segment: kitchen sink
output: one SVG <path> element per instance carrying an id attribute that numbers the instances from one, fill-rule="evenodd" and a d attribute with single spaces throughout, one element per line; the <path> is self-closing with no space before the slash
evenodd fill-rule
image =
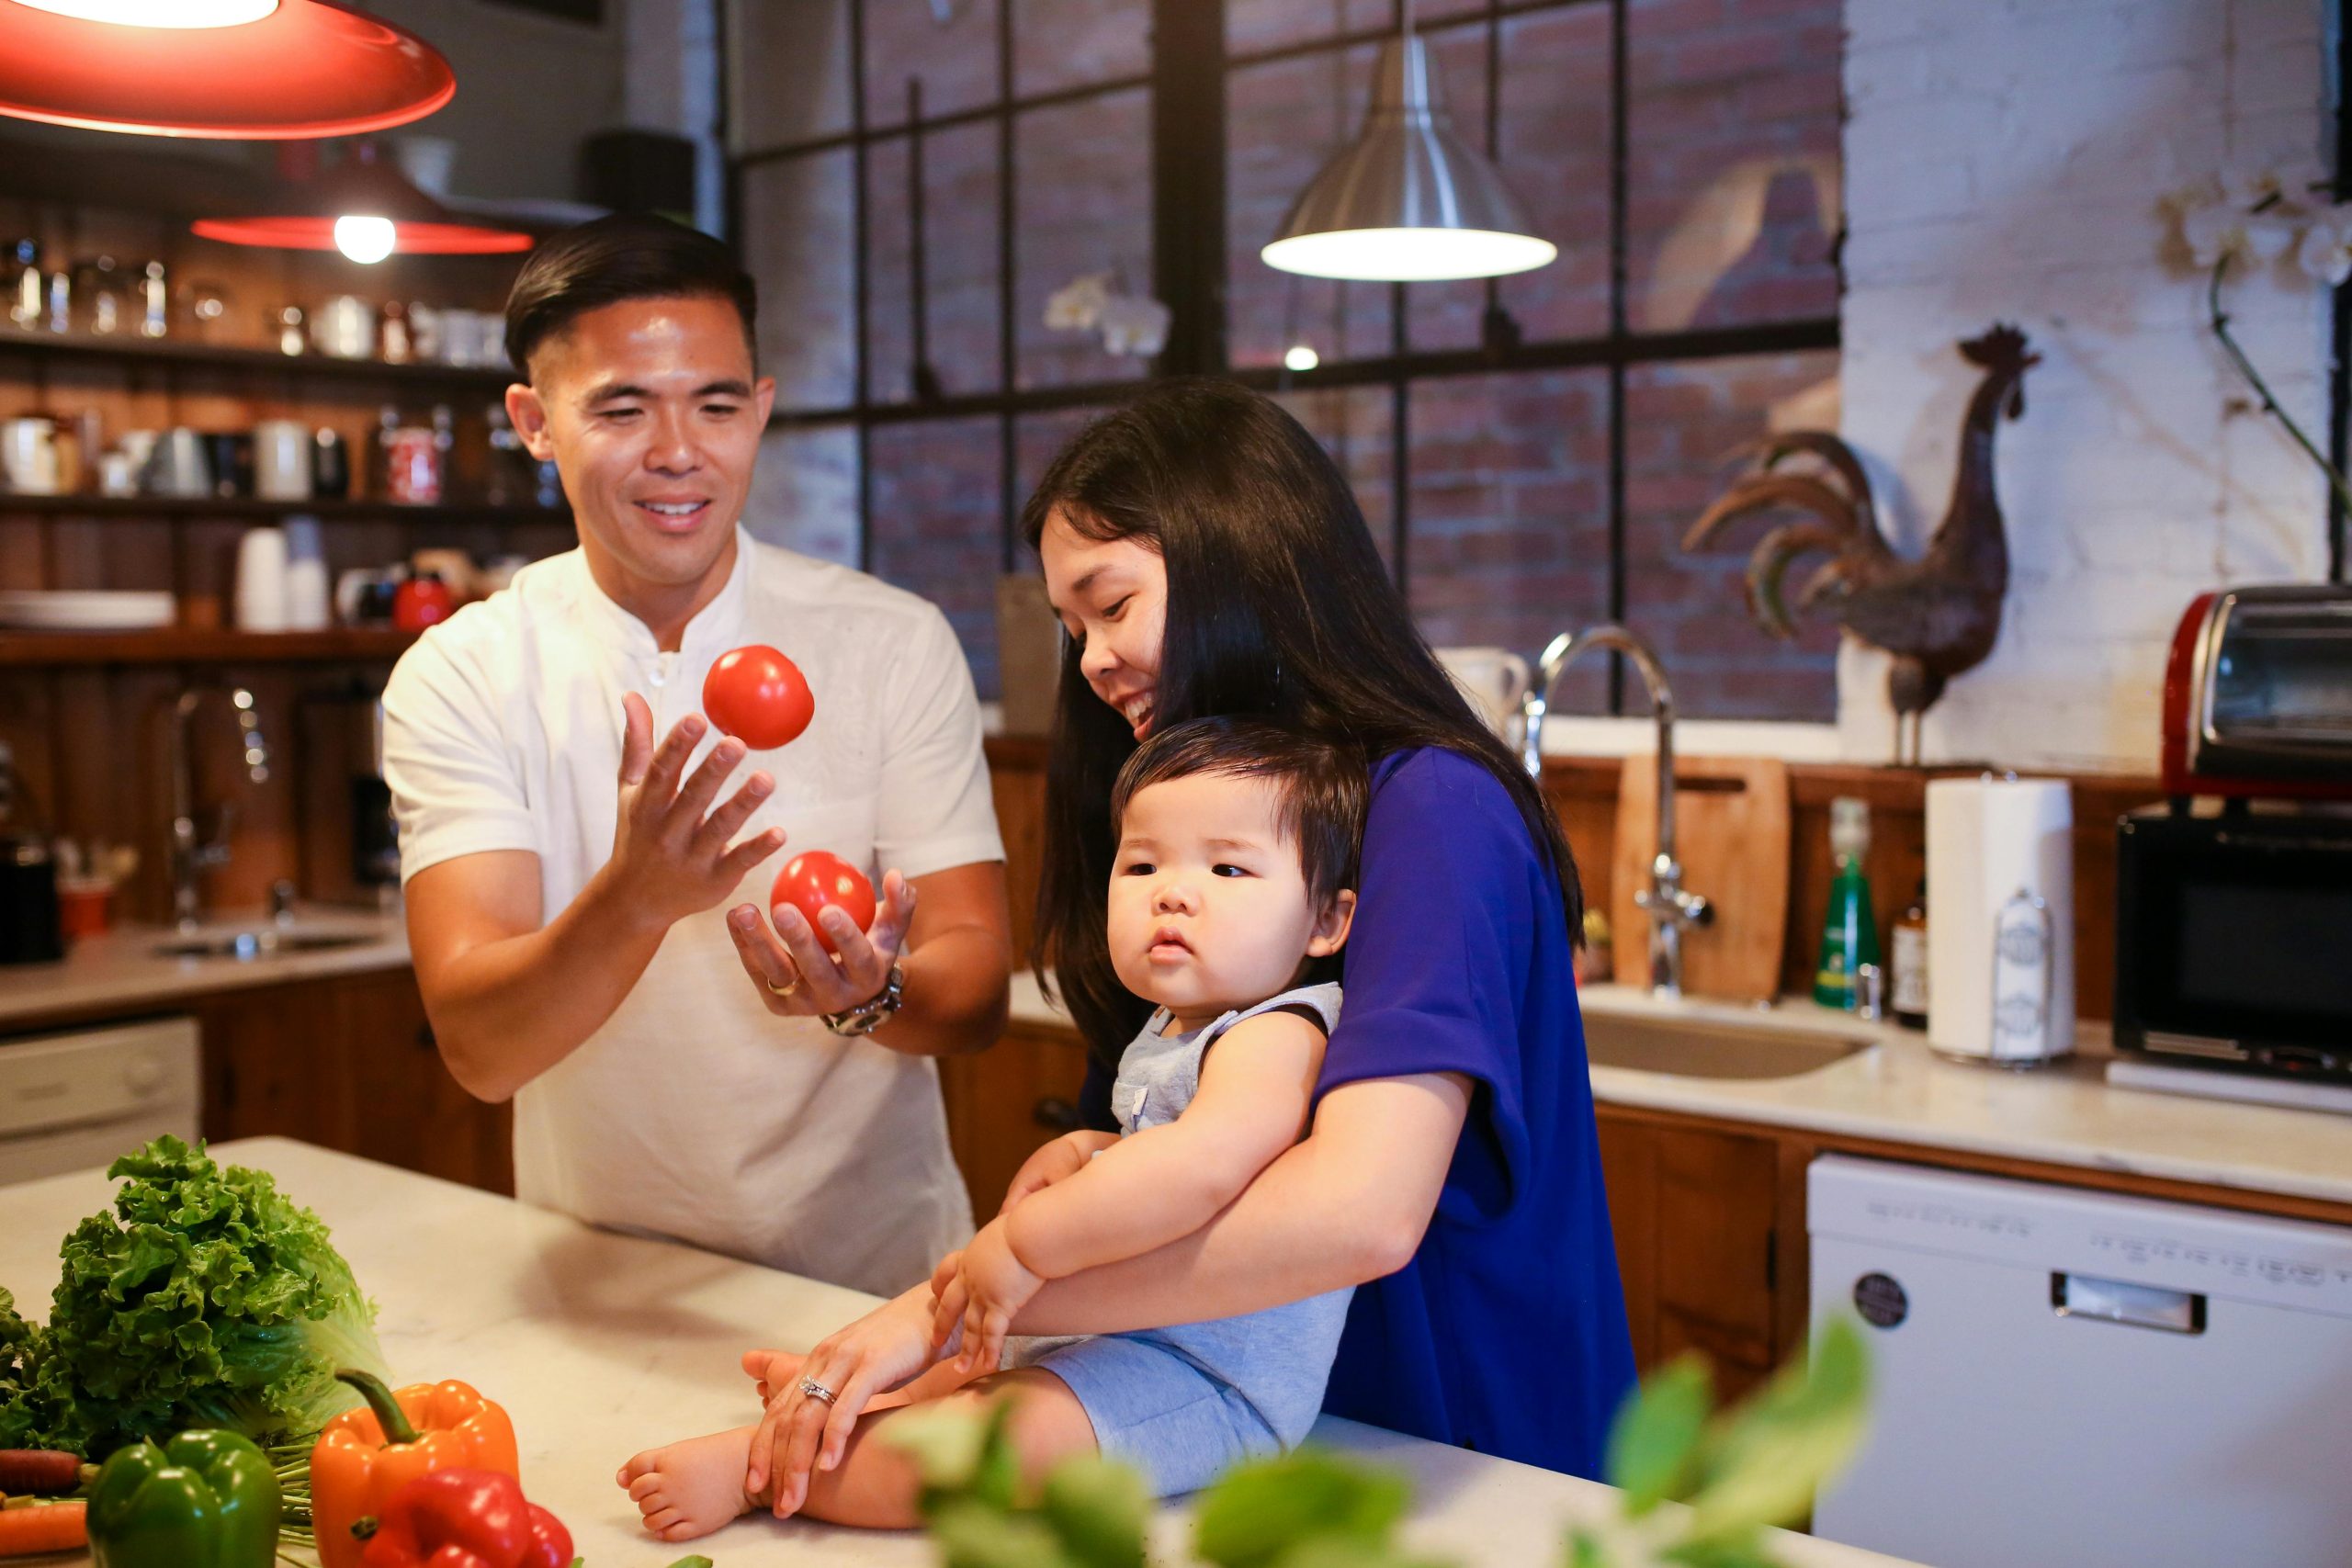
<path id="1" fill-rule="evenodd" d="M 223 957 L 247 961 L 280 954 L 337 950 L 360 945 L 375 939 L 364 932 L 284 931 L 266 929 L 209 933 L 173 938 L 156 944 L 153 951 L 161 957 Z"/>
<path id="2" fill-rule="evenodd" d="M 1866 1035 L 1788 1026 L 1744 1024 L 1717 1019 L 1586 1011 L 1584 1020 L 1588 1056 L 1593 1065 L 1710 1078 L 1762 1079 L 1791 1077 L 1817 1069 L 1870 1048 L 1874 1042 Z"/>

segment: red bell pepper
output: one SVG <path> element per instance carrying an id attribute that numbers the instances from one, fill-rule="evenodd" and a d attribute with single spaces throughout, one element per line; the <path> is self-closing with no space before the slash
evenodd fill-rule
<path id="1" fill-rule="evenodd" d="M 362 1558 L 365 1568 L 569 1568 L 574 1555 L 569 1532 L 545 1507 L 526 1502 L 515 1477 L 486 1470 L 452 1468 L 431 1472 L 412 1482 L 395 1496 L 367 1538 Z M 368 1521 L 362 1520 L 353 1532 L 366 1531 Z"/>

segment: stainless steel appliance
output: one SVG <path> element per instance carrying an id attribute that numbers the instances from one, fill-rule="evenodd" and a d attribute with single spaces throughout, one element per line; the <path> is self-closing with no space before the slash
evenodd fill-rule
<path id="1" fill-rule="evenodd" d="M 2169 803 L 2131 813 L 2119 823 L 2114 1034 L 2119 1048 L 2142 1059 L 2167 1059 L 2234 1070 L 2352 1081 L 2352 964 L 2346 963 L 2346 932 L 2352 931 L 2352 587 L 2245 587 L 2199 596 L 2183 617 L 2173 642 L 2164 696 L 2163 773 Z"/>
<path id="2" fill-rule="evenodd" d="M 2171 646 L 2164 688 L 2162 771 L 2167 795 L 2352 799 L 2352 586 L 2290 585 L 2244 587 L 2200 595 L 2182 616 Z"/>

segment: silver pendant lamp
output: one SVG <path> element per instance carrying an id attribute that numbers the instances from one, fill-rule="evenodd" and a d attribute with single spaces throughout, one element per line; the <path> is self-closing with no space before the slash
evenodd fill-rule
<path id="1" fill-rule="evenodd" d="M 1277 269 L 1307 276 L 1354 280 L 1421 281 L 1490 277 L 1546 265 L 1557 256 L 1556 244 L 1534 235 L 1525 213 L 1494 165 L 1453 131 L 1423 39 L 1414 32 L 1408 6 L 1401 33 L 1382 47 L 1371 110 L 1357 139 L 1322 169 L 1296 201 L 1279 235 L 1261 250 L 1261 259 Z"/>

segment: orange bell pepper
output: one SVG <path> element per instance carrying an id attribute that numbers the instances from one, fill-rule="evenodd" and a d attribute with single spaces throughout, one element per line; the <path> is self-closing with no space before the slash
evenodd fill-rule
<path id="1" fill-rule="evenodd" d="M 336 1375 L 366 1395 L 368 1404 L 338 1416 L 324 1427 L 311 1458 L 313 1525 L 322 1568 L 360 1568 L 365 1541 L 353 1534 L 353 1526 L 363 1518 L 380 1519 L 396 1495 L 418 1477 L 441 1469 L 465 1468 L 520 1476 L 517 1446 L 512 1421 L 502 1408 L 462 1382 L 409 1385 L 394 1393 L 371 1374 L 345 1371 Z"/>

